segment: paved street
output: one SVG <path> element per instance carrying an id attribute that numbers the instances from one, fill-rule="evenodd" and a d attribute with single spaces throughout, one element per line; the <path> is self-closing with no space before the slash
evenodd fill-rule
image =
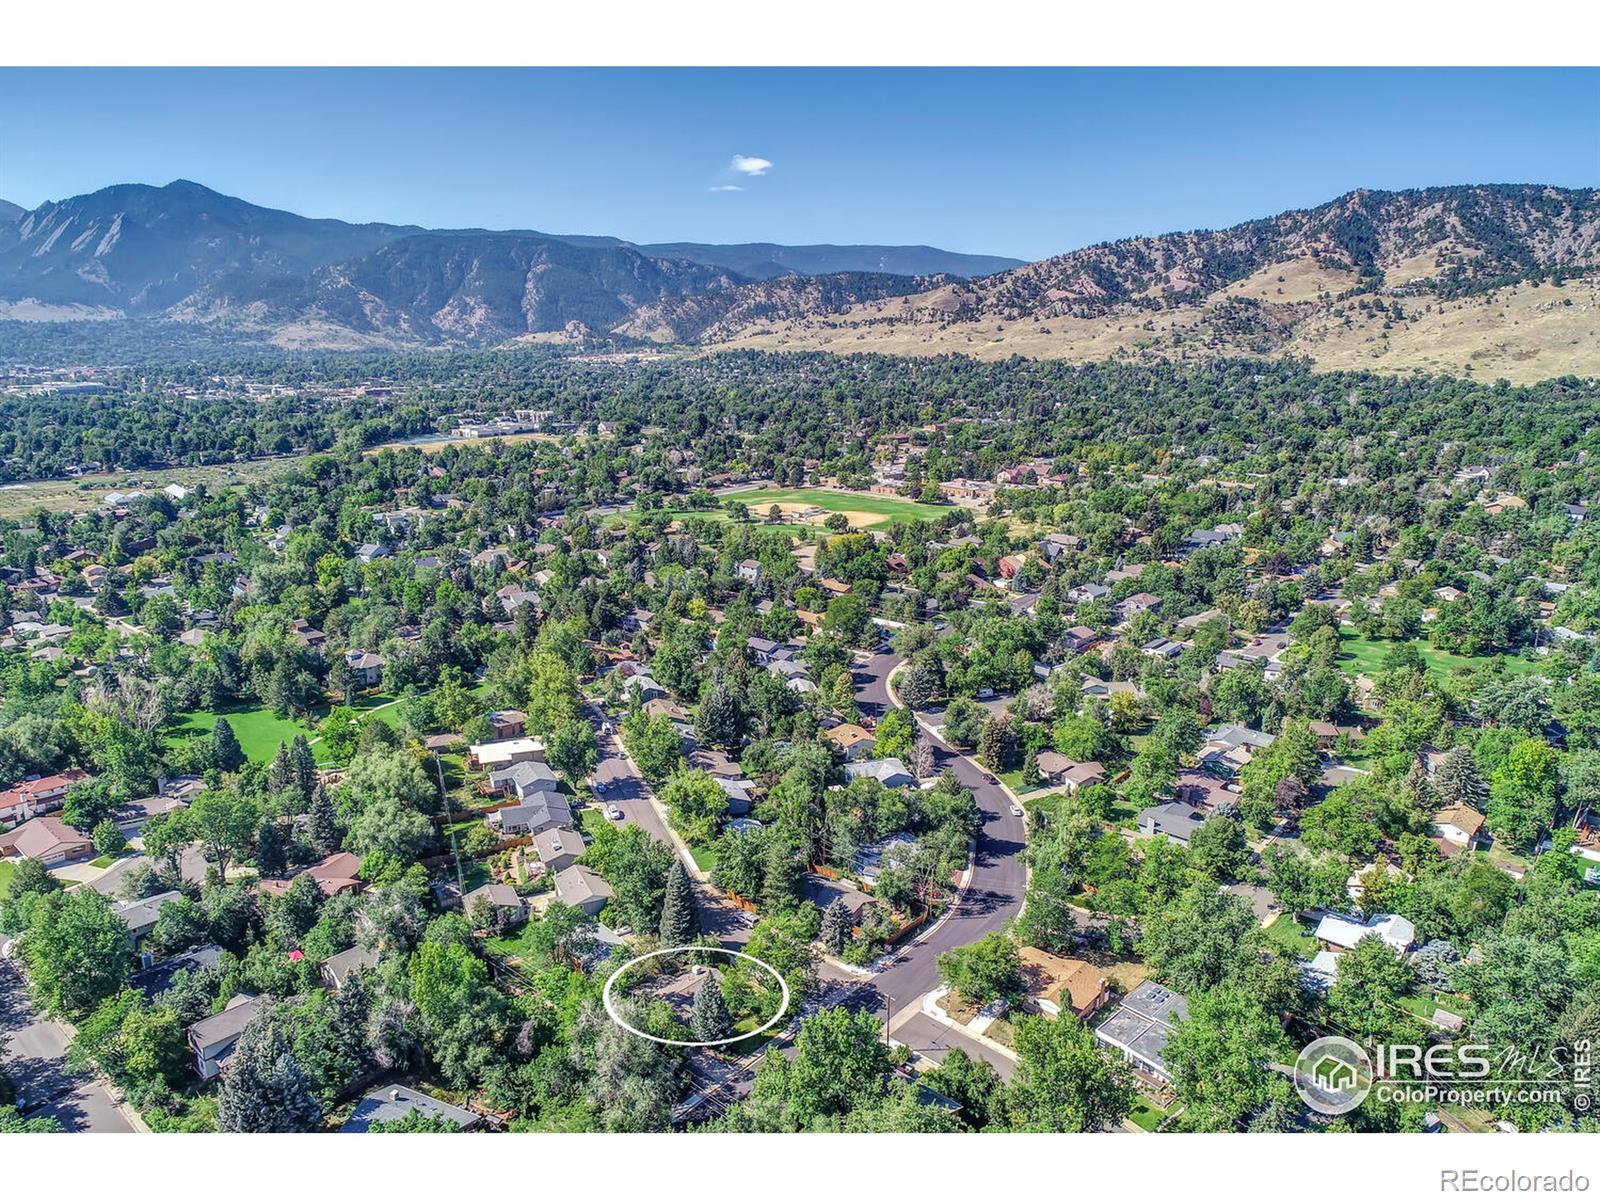
<path id="1" fill-rule="evenodd" d="M 920 1012 L 901 1023 L 896 1024 L 891 1035 L 894 1041 L 904 1045 L 922 1056 L 941 1064 L 952 1049 L 961 1048 L 971 1059 L 989 1061 L 1003 1080 L 1009 1080 L 1015 1071 L 1015 1062 L 992 1048 L 947 1026 Z"/>
<path id="2" fill-rule="evenodd" d="M 67 1065 L 68 1038 L 58 1025 L 39 1014 L 26 994 L 25 985 L 14 964 L 0 962 L 0 1031 L 10 1039 L 5 1051 L 5 1069 L 17 1085 L 20 1106 L 27 1116 L 55 1116 L 68 1132 L 134 1132 L 133 1125 L 102 1084 L 88 1074 L 73 1072 Z"/>
<path id="3" fill-rule="evenodd" d="M 893 965 L 876 977 L 874 985 L 898 1010 L 916 1002 L 920 996 L 940 985 L 936 960 L 944 951 L 977 941 L 990 932 L 1002 928 L 1020 912 L 1026 885 L 1026 871 L 1020 857 L 1025 845 L 1025 820 L 1010 813 L 1011 801 L 1002 788 L 988 781 L 982 769 L 924 731 L 933 743 L 938 771 L 952 770 L 959 781 L 972 791 L 984 821 L 978 836 L 970 885 L 957 908 L 941 925 L 901 950 Z M 884 649 L 856 667 L 857 704 L 863 715 L 876 720 L 891 706 L 886 680 L 898 660 L 893 653 Z"/>
<path id="4" fill-rule="evenodd" d="M 607 784 L 605 793 L 598 798 L 604 806 L 615 805 L 624 815 L 623 823 L 638 824 L 655 839 L 670 845 L 674 844 L 666 826 L 650 797 L 649 785 L 637 773 L 623 751 L 617 732 L 605 733 L 601 727 L 606 718 L 598 706 L 590 706 L 590 718 L 596 729 L 598 760 L 592 779 Z M 701 912 L 701 928 L 729 947 L 742 946 L 748 939 L 750 930 L 741 911 L 705 884 L 696 881 L 695 888 Z"/>

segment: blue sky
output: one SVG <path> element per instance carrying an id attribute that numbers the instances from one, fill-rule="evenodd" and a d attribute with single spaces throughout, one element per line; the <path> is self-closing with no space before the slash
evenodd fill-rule
<path id="1" fill-rule="evenodd" d="M 1319 203 L 1354 187 L 1397 188 L 1472 181 L 1600 185 L 1600 70 L 1082 70 L 90 70 L 0 69 L 0 197 L 28 206 L 120 182 L 163 183 L 182 176 L 265 205 L 339 219 L 607 234 L 635 240 L 922 243 L 1033 259 L 1110 238 L 1216 226 Z"/>

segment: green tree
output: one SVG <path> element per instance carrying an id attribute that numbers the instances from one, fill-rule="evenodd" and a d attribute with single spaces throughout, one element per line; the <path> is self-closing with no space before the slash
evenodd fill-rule
<path id="1" fill-rule="evenodd" d="M 823 910 L 819 934 L 819 941 L 829 953 L 837 956 L 843 953 L 852 938 L 853 930 L 851 917 L 842 899 L 836 899 Z"/>
<path id="2" fill-rule="evenodd" d="M 1005 934 L 997 931 L 988 934 L 977 942 L 938 955 L 937 965 L 941 977 L 952 990 L 970 1003 L 981 1005 L 1018 994 L 1022 987 L 1021 965 L 1016 944 Z"/>
<path id="3" fill-rule="evenodd" d="M 1512 747 L 1504 765 L 1494 774 L 1486 816 L 1487 823 L 1496 838 L 1518 846 L 1531 847 L 1553 823 L 1555 815 L 1560 753 L 1538 738 L 1527 738 Z"/>
<path id="4" fill-rule="evenodd" d="M 545 739 L 547 764 L 576 790 L 596 765 L 598 752 L 593 727 L 585 720 L 575 718 L 559 724 Z"/>
<path id="5" fill-rule="evenodd" d="M 1269 1068 L 1280 1056 L 1284 1036 L 1277 1020 L 1257 999 L 1242 988 L 1229 985 L 1188 994 L 1188 1019 L 1178 1023 L 1168 1038 L 1164 1054 L 1176 1090 L 1185 1104 L 1184 1127 L 1202 1131 L 1224 1131 L 1239 1128 L 1249 1115 L 1287 1093 L 1287 1080 Z"/>
<path id="6" fill-rule="evenodd" d="M 692 882 L 681 860 L 675 857 L 666 877 L 664 898 L 659 929 L 662 945 L 669 948 L 686 946 L 693 943 L 700 931 L 699 915 Z"/>
<path id="7" fill-rule="evenodd" d="M 673 827 L 690 845 L 706 845 L 714 839 L 727 812 L 728 797 L 716 780 L 705 772 L 696 770 L 681 772 L 673 776 L 659 792 L 659 799 L 667 809 Z"/>
<path id="8" fill-rule="evenodd" d="M 22 948 L 33 987 L 48 1011 L 74 1018 L 92 1011 L 102 1000 L 118 991 L 135 964 L 125 926 L 114 912 L 110 899 L 84 886 L 69 892 L 44 893 L 31 908 L 28 928 L 22 938 Z"/>
<path id="9" fill-rule="evenodd" d="M 715 974 L 707 974 L 696 992 L 691 1012 L 690 1027 L 693 1037 L 702 1042 L 719 1041 L 733 1035 L 734 1025 Z"/>
<path id="10" fill-rule="evenodd" d="M 801 1127 L 810 1126 L 817 1118 L 847 1114 L 856 1104 L 882 1094 L 889 1068 L 889 1052 L 873 1013 L 855 1012 L 841 1008 L 825 1008 L 802 1021 L 788 1078 L 788 1105 Z"/>
<path id="11" fill-rule="evenodd" d="M 127 840 L 113 820 L 103 819 L 94 826 L 92 833 L 92 842 L 97 852 L 103 855 L 118 855 L 127 847 Z"/>
<path id="12" fill-rule="evenodd" d="M 245 761 L 245 755 L 229 721 L 224 716 L 218 716 L 212 732 L 211 743 L 211 761 L 217 770 L 227 772 L 238 771 Z"/>
<path id="13" fill-rule="evenodd" d="M 224 1132 L 244 1133 L 265 1132 L 311 1132 L 321 1128 L 323 1111 L 296 1056 L 289 1039 L 270 1008 L 258 1014 L 246 1028 L 233 1053 L 228 1070 L 223 1073 L 218 1099 L 218 1128 Z"/>
<path id="14" fill-rule="evenodd" d="M 1022 1016 L 1013 1027 L 1018 1064 L 1004 1100 L 1010 1128 L 1021 1132 L 1095 1132 L 1114 1127 L 1132 1108 L 1135 1095 L 1124 1065 L 1076 1018 L 1066 1015 L 1054 1019 L 1038 1016 Z"/>

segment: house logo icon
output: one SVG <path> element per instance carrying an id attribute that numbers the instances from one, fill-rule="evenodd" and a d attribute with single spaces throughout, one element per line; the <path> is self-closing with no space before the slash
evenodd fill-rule
<path id="1" fill-rule="evenodd" d="M 1351 1111 L 1361 1104 L 1371 1088 L 1373 1076 L 1372 1064 L 1364 1049 L 1349 1038 L 1330 1036 L 1316 1039 L 1301 1050 L 1294 1067 L 1294 1080 L 1298 1093 L 1310 1109 L 1324 1115 L 1335 1116 Z"/>

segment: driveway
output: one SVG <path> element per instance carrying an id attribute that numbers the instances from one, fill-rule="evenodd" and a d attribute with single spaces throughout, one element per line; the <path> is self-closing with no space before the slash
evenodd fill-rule
<path id="1" fill-rule="evenodd" d="M 90 1074 L 71 1070 L 66 1061 L 69 1038 L 59 1025 L 38 1013 L 27 994 L 24 982 L 13 963 L 0 963 L 0 1031 L 10 1039 L 5 1051 L 5 1069 L 18 1087 L 19 1105 L 27 1116 L 55 1117 L 68 1132 L 134 1132 L 134 1126 L 103 1085 Z"/>

